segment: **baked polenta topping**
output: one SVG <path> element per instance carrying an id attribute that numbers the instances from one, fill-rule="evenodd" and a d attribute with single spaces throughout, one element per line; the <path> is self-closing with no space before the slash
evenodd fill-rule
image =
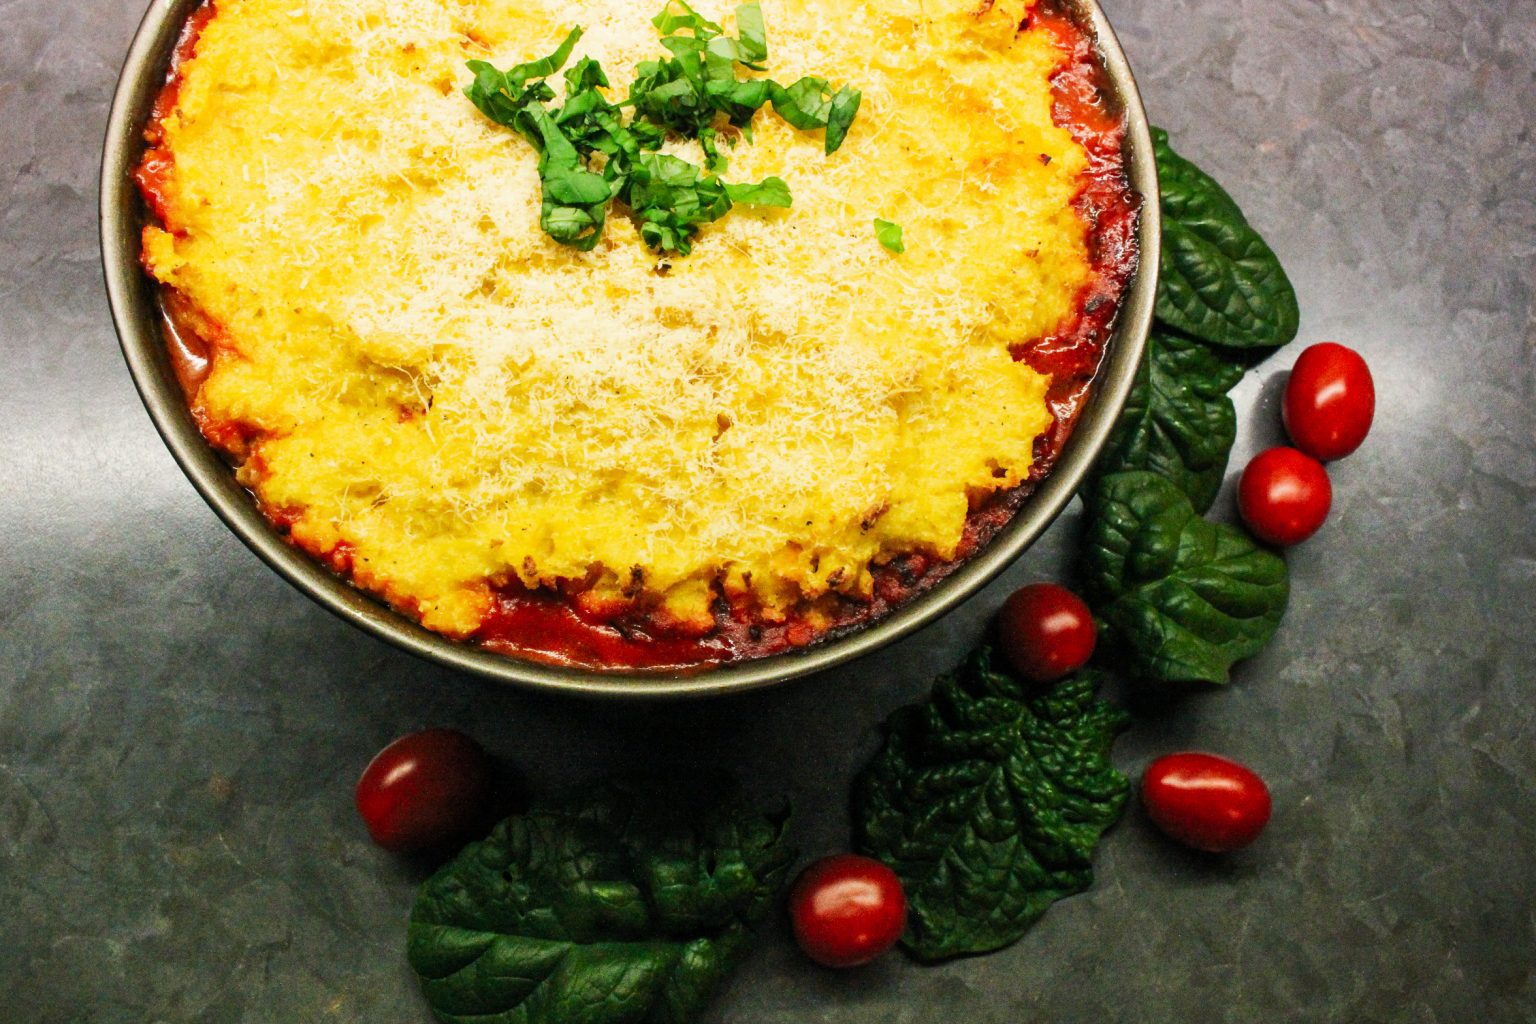
<path id="1" fill-rule="evenodd" d="M 744 203 L 695 227 L 685 246 L 659 244 L 643 213 L 616 198 L 588 252 L 550 234 L 547 155 L 466 100 L 475 61 L 500 69 L 539 60 L 581 27 L 570 58 L 598 60 L 613 83 L 597 91 L 618 106 L 642 63 L 666 58 L 651 4 L 606 0 L 219 0 L 178 70 L 151 130 L 155 222 L 144 230 L 145 266 L 188 309 L 211 358 L 190 399 L 206 435 L 235 457 L 240 479 L 298 544 L 443 634 L 474 637 L 507 592 L 558 592 L 586 615 L 629 613 L 675 633 L 707 635 L 727 608 L 750 608 L 755 621 L 831 624 L 831 603 L 872 600 L 880 566 L 915 553 L 944 562 L 960 554 L 970 512 L 1029 478 L 1037 439 L 1053 425 L 1047 378 L 1015 355 L 1078 317 L 1094 274 L 1089 225 L 1074 203 L 1090 164 L 1082 145 L 1053 121 L 1052 78 L 1065 59 L 1056 37 L 1031 25 L 1032 0 L 761 0 L 768 50 L 766 72 L 737 65 L 742 80 L 816 77 L 863 94 L 839 144 L 765 110 L 744 127 L 717 119 L 718 164 L 697 139 L 669 132 L 657 152 L 745 183 L 781 182 L 793 202 Z M 731 5 L 704 0 L 697 14 L 746 39 Z M 576 83 L 549 73 L 550 111 Z"/>

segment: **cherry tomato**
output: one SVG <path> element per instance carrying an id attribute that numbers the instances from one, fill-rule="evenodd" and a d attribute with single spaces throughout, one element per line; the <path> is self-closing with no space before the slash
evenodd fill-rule
<path id="1" fill-rule="evenodd" d="M 1375 407 L 1375 390 L 1372 376 L 1364 359 L 1354 350 L 1336 343 L 1326 342 L 1311 346 L 1302 352 L 1290 375 L 1284 395 L 1283 421 L 1295 447 L 1319 460 L 1328 461 L 1344 457 L 1355 451 L 1364 440 L 1372 424 Z"/>
<path id="2" fill-rule="evenodd" d="M 906 902 L 901 882 L 893 870 L 876 860 L 850 853 L 823 858 L 807 867 L 797 878 L 790 893 L 789 903 L 793 932 L 800 947 L 811 959 L 824 966 L 841 968 L 863 965 L 895 945 L 906 927 Z"/>
<path id="3" fill-rule="evenodd" d="M 1241 516 L 1255 535 L 1272 544 L 1283 546 L 1294 545 L 1309 538 L 1322 526 L 1331 506 L 1331 485 L 1325 469 L 1317 460 L 1293 448 L 1277 447 L 1259 453 L 1246 467 L 1240 479 L 1238 490 L 1238 505 Z"/>
<path id="4" fill-rule="evenodd" d="M 1152 821 L 1171 838 L 1199 850 L 1218 853 L 1242 848 L 1257 839 L 1270 818 L 1272 806 L 1269 791 L 1262 779 L 1250 769 L 1229 759 L 1206 753 L 1188 752 L 1167 755 L 1150 763 L 1143 777 L 1141 788 L 1142 800 Z"/>
<path id="5" fill-rule="evenodd" d="M 1096 629 L 1090 609 L 1077 595 L 1063 587 L 1048 582 L 1026 585 L 1009 596 L 999 614 L 998 625 L 999 642 L 1012 667 L 1027 680 L 1044 683 L 1059 679 L 1085 665 L 1095 649 Z"/>
<path id="6" fill-rule="evenodd" d="M 458 839 L 476 822 L 490 794 L 492 769 L 489 758 L 477 742 L 463 733 L 449 729 L 431 729 L 398 738 L 377 754 L 364 771 L 355 788 L 355 803 L 374 841 L 393 852 L 411 852 Z"/>

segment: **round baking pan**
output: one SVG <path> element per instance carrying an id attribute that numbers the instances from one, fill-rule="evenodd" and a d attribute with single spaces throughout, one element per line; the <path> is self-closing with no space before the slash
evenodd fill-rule
<path id="1" fill-rule="evenodd" d="M 236 482 L 231 468 L 200 436 L 170 365 L 161 326 L 162 316 L 152 284 L 140 268 L 140 235 L 146 214 L 131 175 L 145 148 L 143 129 L 161 89 L 181 27 L 202 0 L 155 0 L 132 42 L 111 108 L 101 173 L 100 234 L 107 292 L 126 361 L 154 425 L 191 483 L 235 534 L 279 574 L 330 611 L 413 654 L 476 675 L 540 690 L 613 698 L 675 698 L 732 693 L 768 686 L 836 666 L 896 641 L 954 608 L 1017 559 L 1063 510 L 1088 473 L 1129 393 L 1152 317 L 1160 235 L 1157 181 L 1147 119 L 1132 73 L 1108 21 L 1094 0 L 1070 0 L 1095 34 L 1109 84 L 1110 99 L 1126 116 L 1126 165 L 1133 190 L 1143 198 L 1138 235 L 1140 267 L 1129 286 L 1088 401 L 1054 468 L 992 541 L 942 581 L 879 621 L 798 651 L 680 673 L 606 672 L 553 666 L 499 655 L 431 632 L 345 582 L 284 540 L 260 513 L 252 495 Z"/>

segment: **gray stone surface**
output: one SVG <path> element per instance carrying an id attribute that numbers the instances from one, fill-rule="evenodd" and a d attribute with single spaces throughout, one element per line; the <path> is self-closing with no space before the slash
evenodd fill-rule
<path id="1" fill-rule="evenodd" d="M 1380 416 L 1367 448 L 1334 468 L 1336 510 L 1323 532 L 1292 555 L 1295 600 L 1276 643 L 1224 689 L 1143 716 L 1115 754 L 1129 772 L 1172 748 L 1216 749 L 1254 764 L 1273 784 L 1276 818 L 1259 845 L 1227 860 L 1194 857 L 1161 840 L 1135 808 L 1102 846 L 1095 889 L 1057 906 L 1022 942 L 1000 954 L 927 969 L 893 956 L 862 972 L 835 976 L 805 963 L 777 924 L 707 1017 L 710 1022 L 1161 1021 L 1515 1022 L 1536 1019 L 1536 701 L 1536 322 L 1531 311 L 1536 247 L 1536 8 L 1523 0 L 1108 0 L 1153 114 L 1183 150 L 1226 183 L 1288 264 L 1303 303 L 1303 342 L 1337 338 L 1362 349 L 1377 372 Z M 373 750 L 395 735 L 433 723 L 463 726 L 521 769 L 533 791 L 652 760 L 734 768 L 758 790 L 793 796 L 807 854 L 845 844 L 847 782 L 876 743 L 876 724 L 975 639 L 1012 585 L 1059 572 L 1073 532 L 1070 514 L 1008 576 L 928 631 L 846 670 L 754 698 L 659 709 L 595 706 L 515 694 L 425 666 L 327 616 L 245 552 L 184 482 L 142 413 L 116 349 L 100 282 L 94 219 L 95 176 L 107 101 L 140 6 L 97 0 L 0 0 L 0 706 L 0 1020 L 42 1024 L 177 1022 L 415 1022 L 429 1019 L 402 957 L 403 923 L 423 868 L 372 849 L 350 809 L 350 786 Z M 1295 347 L 1255 369 L 1236 393 L 1243 429 L 1234 463 L 1279 437 L 1277 395 Z"/>

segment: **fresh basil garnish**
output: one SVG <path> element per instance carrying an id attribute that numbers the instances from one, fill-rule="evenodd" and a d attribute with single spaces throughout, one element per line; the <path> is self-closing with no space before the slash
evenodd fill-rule
<path id="1" fill-rule="evenodd" d="M 862 94 L 846 86 L 834 92 L 824 79 L 807 77 L 786 88 L 768 79 L 739 77 L 738 67 L 761 72 L 769 50 L 761 9 L 755 0 L 737 7 L 738 36 L 733 38 L 682 0 L 671 0 L 653 20 L 671 57 L 641 62 L 623 104 L 611 103 L 600 91 L 611 84 L 600 63 L 585 57 L 565 73 L 566 97 L 558 112 L 548 110 L 555 93 L 545 80 L 565 65 L 583 31 L 576 27 L 552 55 L 501 72 L 483 61 L 469 63 L 476 77 L 464 92 L 486 117 L 521 134 L 538 151 L 542 194 L 541 227 L 558 242 L 590 251 L 602 235 L 609 201 L 620 200 L 634 212 L 643 241 L 658 251 L 687 255 L 701 226 L 725 215 L 735 203 L 780 207 L 792 205 L 788 186 L 775 176 L 758 183 L 728 184 L 717 178 L 728 166 L 720 147 L 721 120 L 749 135 L 752 118 L 768 102 L 797 128 L 826 128 L 825 149 L 828 155 L 841 146 L 856 115 Z M 696 140 L 704 152 L 704 167 L 656 153 L 670 135 Z M 625 106 L 634 111 L 627 123 L 622 116 Z"/>
<path id="2" fill-rule="evenodd" d="M 1154 681 L 1226 683 L 1231 665 L 1262 650 L 1278 627 L 1289 597 L 1288 574 L 1284 560 L 1235 527 L 1203 520 L 1176 484 L 1150 471 L 1114 473 L 1101 478 L 1090 493 L 1088 524 L 1082 547 L 1081 574 L 1088 601 L 1105 628 L 1100 644 L 1121 654 L 1138 677 Z"/>
<path id="3" fill-rule="evenodd" d="M 1092 881 L 1091 856 L 1102 832 L 1120 817 L 1129 782 L 1108 760 L 1112 740 L 1130 721 L 1122 711 L 1094 696 L 1102 676 L 1085 670 L 1043 693 L 992 667 L 990 651 L 982 647 L 956 673 L 938 679 L 928 700 L 898 711 L 887 723 L 885 746 L 856 781 L 852 795 L 856 848 L 887 863 L 901 877 L 908 901 L 909 921 L 903 944 L 919 960 L 932 961 L 998 949 L 1017 940 L 1053 901 L 1086 889 Z"/>
<path id="4" fill-rule="evenodd" d="M 1096 477 L 1129 470 L 1148 470 L 1166 478 L 1184 492 L 1198 513 L 1209 510 L 1221 486 L 1236 432 L 1234 405 L 1226 393 L 1242 376 L 1244 369 L 1198 342 L 1172 332 L 1154 329 L 1148 338 L 1146 349 L 1127 402 L 1094 469 Z"/>
<path id="5" fill-rule="evenodd" d="M 582 1021 L 586 1024 L 684 1024 L 694 1019 L 749 947 L 753 927 L 771 911 L 794 856 L 784 843 L 788 812 L 761 815 L 720 791 L 684 792 L 652 782 L 630 786 L 603 784 L 503 821 L 486 840 L 471 844 L 423 885 L 413 908 L 407 953 L 434 1014 L 448 1024 Z"/>
<path id="6" fill-rule="evenodd" d="M 1166 131 L 1153 129 L 1154 148 L 1160 179 L 1163 220 L 1160 277 L 1155 313 L 1162 322 L 1212 344 L 1241 348 L 1283 346 L 1295 337 L 1300 323 L 1296 294 L 1275 253 L 1248 223 L 1239 207 L 1214 179 L 1171 149 Z"/>

